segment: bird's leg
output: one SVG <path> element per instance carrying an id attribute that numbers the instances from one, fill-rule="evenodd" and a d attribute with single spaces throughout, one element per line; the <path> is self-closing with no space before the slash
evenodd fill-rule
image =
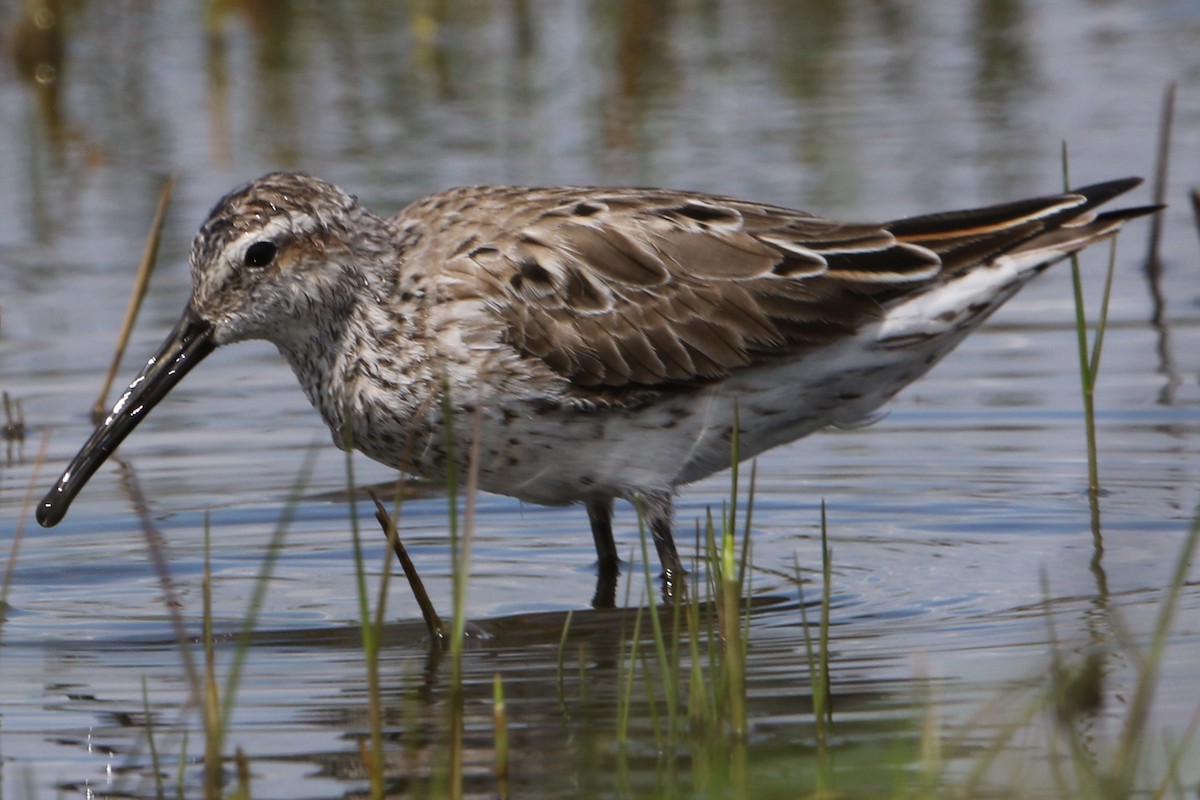
<path id="1" fill-rule="evenodd" d="M 586 504 L 588 515 L 592 530 L 599 563 L 600 571 L 619 571 L 619 559 L 612 530 L 613 502 L 612 497 L 590 498 Z"/>
<path id="2" fill-rule="evenodd" d="M 612 531 L 613 501 L 612 497 L 590 498 L 586 505 L 598 558 L 598 572 L 596 589 L 592 604 L 593 608 L 614 608 L 616 587 L 620 563 Z"/>
<path id="3" fill-rule="evenodd" d="M 668 491 L 642 493 L 639 497 L 640 508 L 645 523 L 650 529 L 662 568 L 661 580 L 664 600 L 668 602 L 686 598 L 686 585 L 683 578 L 686 573 L 679 558 L 672 534 L 673 495 Z"/>

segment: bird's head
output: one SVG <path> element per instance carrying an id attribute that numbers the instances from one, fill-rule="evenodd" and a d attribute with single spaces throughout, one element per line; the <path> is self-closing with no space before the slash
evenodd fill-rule
<path id="1" fill-rule="evenodd" d="M 37 521 L 47 528 L 58 523 L 89 478 L 150 411 L 197 364 L 218 346 L 249 339 L 267 339 L 283 349 L 293 344 L 295 337 L 321 335 L 337 324 L 363 288 L 364 263 L 387 258 L 395 248 L 384 222 L 360 207 L 355 199 L 331 184 L 303 174 L 271 173 L 232 191 L 216 204 L 196 236 L 191 251 L 192 295 L 177 325 L 102 421 L 37 509 Z"/>

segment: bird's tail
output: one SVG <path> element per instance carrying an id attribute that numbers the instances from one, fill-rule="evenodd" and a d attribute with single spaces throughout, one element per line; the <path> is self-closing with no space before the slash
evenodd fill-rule
<path id="1" fill-rule="evenodd" d="M 1142 178 L 1130 177 L 1086 186 L 1068 192 L 975 209 L 908 218 L 890 223 L 888 228 L 898 240 L 926 247 L 938 254 L 943 264 L 942 279 L 951 278 L 960 271 L 1006 254 L 1026 267 L 1040 269 L 1115 233 L 1125 221 L 1161 210 L 1161 205 L 1139 206 L 1097 213 L 1096 208 L 1141 184 Z"/>

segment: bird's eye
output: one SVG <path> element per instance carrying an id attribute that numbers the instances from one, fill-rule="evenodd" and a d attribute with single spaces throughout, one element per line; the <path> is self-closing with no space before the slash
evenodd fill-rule
<path id="1" fill-rule="evenodd" d="M 265 267 L 273 261 L 277 253 L 277 247 L 275 243 L 270 241 L 258 241 L 249 246 L 245 252 L 244 257 L 244 265 L 253 268 L 258 268 Z"/>

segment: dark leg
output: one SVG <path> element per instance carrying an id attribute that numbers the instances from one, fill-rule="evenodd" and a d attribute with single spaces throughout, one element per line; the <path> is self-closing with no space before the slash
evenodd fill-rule
<path id="1" fill-rule="evenodd" d="M 596 589 L 592 604 L 594 608 L 611 608 L 615 606 L 616 586 L 620 563 L 612 531 L 613 498 L 594 498 L 587 501 L 586 506 L 591 526 L 598 558 L 598 573 Z"/>
<path id="2" fill-rule="evenodd" d="M 390 542 L 412 590 L 430 634 L 431 645 L 437 645 L 434 650 L 444 647 L 449 640 L 447 632 L 426 591 L 424 584 L 399 537 L 397 529 L 386 508 L 373 491 L 368 492 L 376 507 L 376 518 Z"/>
<path id="3" fill-rule="evenodd" d="M 686 573 L 678 556 L 672 533 L 673 497 L 670 492 L 651 492 L 639 496 L 644 521 L 652 535 L 662 568 L 662 583 L 664 600 L 670 601 L 686 596 L 686 587 L 682 579 Z"/>
<path id="4" fill-rule="evenodd" d="M 587 501 L 586 506 L 597 552 L 600 570 L 619 571 L 619 559 L 612 530 L 613 504 L 613 498 L 594 498 Z"/>

